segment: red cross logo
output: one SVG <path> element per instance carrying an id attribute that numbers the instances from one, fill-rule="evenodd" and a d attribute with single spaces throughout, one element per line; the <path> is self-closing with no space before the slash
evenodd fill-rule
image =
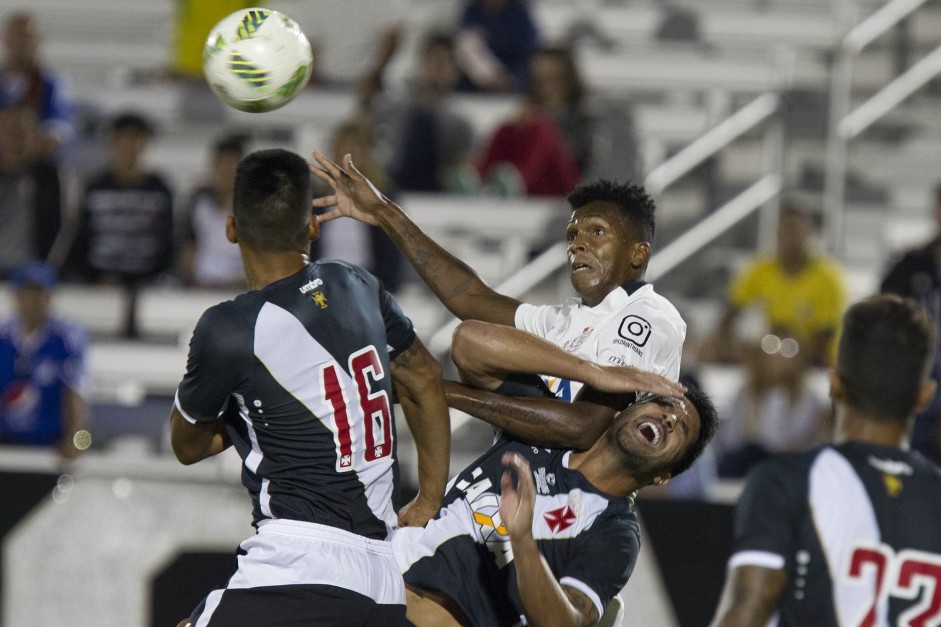
<path id="1" fill-rule="evenodd" d="M 568 505 L 548 512 L 543 515 L 550 529 L 554 533 L 558 533 L 572 526 L 577 517 Z"/>

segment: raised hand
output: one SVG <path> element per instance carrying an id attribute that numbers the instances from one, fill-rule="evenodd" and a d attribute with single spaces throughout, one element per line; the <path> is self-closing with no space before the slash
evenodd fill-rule
<path id="1" fill-rule="evenodd" d="M 585 382 L 599 391 L 615 393 L 640 391 L 653 393 L 662 396 L 682 396 L 686 390 L 685 386 L 661 376 L 635 367 L 627 366 L 597 366 L 592 377 L 587 377 Z"/>
<path id="2" fill-rule="evenodd" d="M 502 458 L 502 463 L 507 467 L 501 478 L 501 499 L 499 509 L 502 523 L 511 537 L 518 538 L 532 533 L 532 524 L 535 499 L 535 487 L 529 462 L 519 454 L 513 453 L 505 453 Z M 514 488 L 511 470 L 517 475 L 517 486 Z"/>
<path id="3" fill-rule="evenodd" d="M 317 220 L 321 223 L 345 216 L 373 225 L 379 224 L 375 213 L 390 205 L 394 207 L 394 203 L 386 197 L 353 165 L 351 155 L 347 154 L 343 157 L 342 166 L 332 161 L 320 152 L 315 150 L 313 157 L 318 165 L 309 164 L 310 172 L 329 185 L 335 193 L 314 199 L 313 206 L 318 208 L 335 207 L 332 211 L 317 216 Z"/>

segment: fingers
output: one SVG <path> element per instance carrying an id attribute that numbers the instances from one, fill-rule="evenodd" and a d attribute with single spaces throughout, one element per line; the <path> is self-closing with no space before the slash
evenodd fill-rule
<path id="1" fill-rule="evenodd" d="M 529 462 L 517 453 L 504 453 L 502 460 L 503 464 L 515 471 L 518 479 L 518 484 L 517 489 L 522 497 L 531 497 L 534 491 L 534 485 Z M 504 478 L 511 473 L 505 472 Z M 501 478 L 501 488 L 503 485 L 503 478 Z"/>
<path id="2" fill-rule="evenodd" d="M 332 176 L 334 180 L 338 180 L 344 173 L 341 167 L 329 159 L 322 153 L 318 150 L 315 150 L 313 154 L 315 161 L 319 164 L 321 168 Z"/>
<path id="3" fill-rule="evenodd" d="M 330 207 L 338 205 L 337 195 L 329 195 L 327 196 L 319 197 L 314 199 L 312 203 L 312 207 L 323 208 Z"/>
<path id="4" fill-rule="evenodd" d="M 311 164 L 308 163 L 309 170 L 312 174 L 326 183 L 333 189 L 335 190 L 337 185 L 336 179 L 328 172 Z"/>
<path id="5" fill-rule="evenodd" d="M 334 210 L 323 214 L 319 214 L 315 216 L 317 223 L 322 224 L 345 216 L 343 215 L 339 209 Z"/>

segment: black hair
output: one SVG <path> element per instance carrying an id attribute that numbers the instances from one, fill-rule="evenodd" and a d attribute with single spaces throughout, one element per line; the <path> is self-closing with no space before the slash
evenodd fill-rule
<path id="1" fill-rule="evenodd" d="M 134 112 L 125 112 L 115 116 L 111 121 L 109 125 L 109 130 L 112 135 L 118 133 L 130 131 L 139 133 L 148 137 L 154 136 L 155 131 L 155 127 L 146 117 L 141 114 Z"/>
<path id="2" fill-rule="evenodd" d="M 312 196 L 311 175 L 306 161 L 297 154 L 281 149 L 268 149 L 254 152 L 243 158 L 237 167 L 234 188 L 234 205 L 233 210 L 239 241 L 253 250 L 263 251 L 306 250 L 309 245 L 309 224 Z"/>
<path id="3" fill-rule="evenodd" d="M 629 183 L 621 184 L 604 179 L 600 179 L 592 182 L 580 185 L 568 195 L 567 200 L 572 209 L 575 210 L 592 202 L 598 201 L 609 202 L 617 205 L 630 224 L 638 230 L 637 235 L 644 241 L 652 244 L 655 233 L 655 204 L 642 187 Z"/>
<path id="4" fill-rule="evenodd" d="M 934 352 L 935 340 L 934 326 L 925 309 L 911 300 L 888 294 L 881 294 L 864 300 L 850 307 L 846 312 L 839 342 L 837 365 L 836 369 L 843 385 L 847 403 L 852 407 L 878 420 L 891 421 L 907 421 L 916 409 L 919 393 L 928 376 Z"/>
<path id="5" fill-rule="evenodd" d="M 683 456 L 674 463 L 669 469 L 670 475 L 674 477 L 688 469 L 702 453 L 707 445 L 716 434 L 718 425 L 718 415 L 713 403 L 706 393 L 694 386 L 688 384 L 687 391 L 684 395 L 687 401 L 691 403 L 699 415 L 700 421 L 700 431 L 696 440 L 690 444 Z"/>
<path id="6" fill-rule="evenodd" d="M 435 48 L 440 46 L 452 51 L 454 46 L 452 36 L 443 32 L 432 32 L 425 37 L 422 46 L 422 53 L 426 53 Z"/>

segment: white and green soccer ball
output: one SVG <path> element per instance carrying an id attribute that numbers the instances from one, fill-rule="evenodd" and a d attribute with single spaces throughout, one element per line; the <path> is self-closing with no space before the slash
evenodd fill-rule
<path id="1" fill-rule="evenodd" d="M 269 111 L 282 106 L 294 98 L 307 83 L 311 75 L 313 59 L 310 43 L 295 21 L 278 11 L 261 8 L 250 8 L 233 13 L 220 21 L 210 32 L 203 51 L 203 68 L 207 82 L 216 95 L 225 103 L 239 110 L 251 112 Z"/>

